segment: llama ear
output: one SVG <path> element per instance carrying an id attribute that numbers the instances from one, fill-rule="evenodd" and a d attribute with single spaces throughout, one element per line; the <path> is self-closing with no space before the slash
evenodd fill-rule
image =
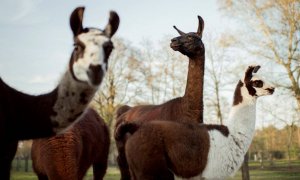
<path id="1" fill-rule="evenodd" d="M 257 73 L 257 72 L 260 68 L 262 66 L 258 65 L 254 67 L 256 68 L 253 69 L 253 73 Z"/>
<path id="2" fill-rule="evenodd" d="M 175 26 L 173 26 L 176 31 L 181 35 L 185 35 L 187 33 L 185 33 L 180 30 L 174 25 Z"/>
<path id="3" fill-rule="evenodd" d="M 82 21 L 83 19 L 84 7 L 77 7 L 72 13 L 70 19 L 70 25 L 73 32 L 74 37 L 81 33 L 83 30 Z"/>
<path id="4" fill-rule="evenodd" d="M 245 76 L 244 80 L 245 82 L 249 82 L 253 76 L 252 74 L 257 72 L 260 68 L 260 66 L 258 65 L 251 65 L 250 67 L 249 65 L 245 72 Z"/>
<path id="5" fill-rule="evenodd" d="M 120 20 L 118 14 L 114 11 L 110 11 L 110 15 L 108 24 L 107 25 L 104 30 L 104 32 L 107 36 L 111 38 L 115 33 L 117 30 L 118 29 Z"/>
<path id="6" fill-rule="evenodd" d="M 199 23 L 197 33 L 200 37 L 202 37 L 204 26 L 204 21 L 201 16 L 198 16 Z"/>

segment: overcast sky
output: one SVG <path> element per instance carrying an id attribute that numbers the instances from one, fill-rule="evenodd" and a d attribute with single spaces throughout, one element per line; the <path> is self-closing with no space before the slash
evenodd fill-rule
<path id="1" fill-rule="evenodd" d="M 177 32 L 171 26 L 176 25 L 184 31 L 195 31 L 197 27 L 197 15 L 201 15 L 205 21 L 205 30 L 221 30 L 227 26 L 227 22 L 218 11 L 218 7 L 215 0 L 187 0 L 183 1 L 165 0 L 153 0 L 149 1 L 133 0 L 87 0 L 83 1 L 71 0 L 67 1 L 55 0 L 48 1 L 44 0 L 1 0 L 0 13 L 0 76 L 10 85 L 24 92 L 32 94 L 38 94 L 46 92 L 55 87 L 59 78 L 66 69 L 66 68 L 72 48 L 72 34 L 69 25 L 69 18 L 72 11 L 78 6 L 85 6 L 84 23 L 87 26 L 103 28 L 107 24 L 109 10 L 113 10 L 117 11 L 121 19 L 120 27 L 115 36 L 121 37 L 137 45 L 145 39 L 157 42 L 167 35 L 177 36 Z"/>

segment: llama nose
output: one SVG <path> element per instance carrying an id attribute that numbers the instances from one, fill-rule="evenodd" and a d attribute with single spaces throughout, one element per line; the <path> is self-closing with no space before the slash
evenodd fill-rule
<path id="1" fill-rule="evenodd" d="M 101 83 L 103 76 L 104 73 L 102 69 L 101 65 L 90 65 L 88 70 L 87 73 L 88 76 L 90 80 L 93 85 L 99 85 Z"/>
<path id="2" fill-rule="evenodd" d="M 272 95 L 274 93 L 275 89 L 274 87 L 267 88 L 267 89 Z"/>

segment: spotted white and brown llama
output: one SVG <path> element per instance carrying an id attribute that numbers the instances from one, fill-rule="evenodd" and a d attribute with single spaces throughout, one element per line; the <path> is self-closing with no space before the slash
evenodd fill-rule
<path id="1" fill-rule="evenodd" d="M 52 91 L 46 94 L 35 96 L 26 94 L 14 89 L 8 85 L 0 78 L 0 137 L 1 144 L 0 153 L 0 170 L 1 168 L 0 179 L 4 180 L 9 179 L 11 163 L 16 152 L 18 141 L 22 140 L 39 138 L 51 136 L 60 133 L 76 121 L 76 120 L 84 111 L 93 97 L 102 81 L 102 79 L 106 72 L 107 68 L 108 59 L 113 48 L 113 44 L 111 38 L 117 30 L 119 25 L 119 18 L 116 12 L 110 12 L 110 17 L 107 25 L 104 30 L 93 28 L 83 28 L 82 24 L 84 7 L 78 7 L 72 13 L 70 19 L 70 25 L 73 33 L 74 47 L 67 70 L 62 77 L 57 87 Z"/>
<path id="2" fill-rule="evenodd" d="M 155 179 L 174 180 L 174 174 L 180 177 L 187 178 L 199 179 L 203 178 L 208 179 L 224 179 L 234 174 L 240 167 L 254 135 L 256 114 L 256 101 L 258 97 L 273 94 L 274 88 L 258 77 L 256 73 L 260 66 L 249 66 L 246 71 L 244 76 L 238 83 L 235 90 L 233 105 L 229 115 L 229 119 L 225 123 L 228 128 L 216 128 L 211 125 L 202 124 L 190 122 L 154 121 L 146 123 L 139 123 L 133 122 L 120 125 L 116 133 L 116 138 L 123 138 L 127 132 L 131 134 L 126 143 L 125 149 L 126 156 L 130 170 L 131 176 L 136 180 L 151 180 Z"/>
<path id="3" fill-rule="evenodd" d="M 109 128 L 103 120 L 94 109 L 88 108 L 75 124 L 62 134 L 53 137 L 37 139 L 33 141 L 31 152 L 32 162 L 34 171 L 37 175 L 39 180 L 57 180 L 61 179 L 66 180 L 75 180 L 73 179 L 81 180 L 83 179 L 88 169 L 93 166 L 93 180 L 102 180 L 106 172 L 108 160 L 110 141 Z"/>
<path id="4" fill-rule="evenodd" d="M 171 39 L 170 47 L 175 51 L 178 51 L 184 55 L 188 56 L 189 60 L 187 82 L 184 96 L 175 98 L 159 105 L 141 105 L 133 107 L 126 106 L 126 105 L 119 108 L 116 114 L 117 120 L 115 129 L 117 129 L 119 125 L 129 122 L 138 121 L 144 122 L 151 121 L 156 119 L 174 121 L 179 121 L 183 122 L 187 121 L 191 121 L 199 123 L 203 123 L 203 87 L 204 79 L 205 57 L 205 48 L 202 41 L 202 37 L 204 26 L 204 20 L 198 15 L 198 28 L 196 32 L 185 33 L 174 26 L 180 36 Z M 116 142 L 118 150 L 118 155 L 117 159 L 121 174 L 121 180 L 129 180 L 130 176 L 125 155 L 125 150 L 126 138 L 122 139 L 116 139 Z"/>

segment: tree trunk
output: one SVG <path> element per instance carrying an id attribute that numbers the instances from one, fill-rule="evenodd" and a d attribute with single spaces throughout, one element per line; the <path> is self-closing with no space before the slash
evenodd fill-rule
<path id="1" fill-rule="evenodd" d="M 242 174 L 242 180 L 250 180 L 249 170 L 248 161 L 249 157 L 248 152 L 247 152 L 244 157 L 244 161 L 241 168 Z"/>
<path id="2" fill-rule="evenodd" d="M 297 129 L 298 141 L 298 145 L 300 148 L 300 122 L 298 126 L 297 125 Z M 300 117 L 300 116 L 299 115 L 299 117 Z"/>

